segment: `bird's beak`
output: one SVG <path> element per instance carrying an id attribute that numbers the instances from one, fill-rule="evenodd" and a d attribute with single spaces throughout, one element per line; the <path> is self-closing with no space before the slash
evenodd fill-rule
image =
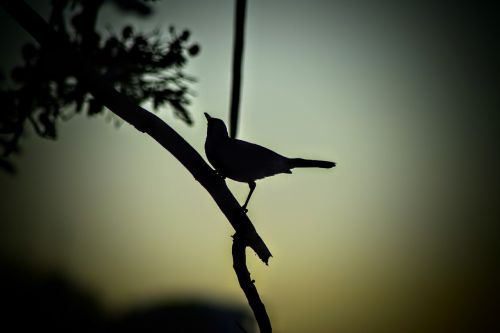
<path id="1" fill-rule="evenodd" d="M 208 113 L 204 113 L 205 116 L 208 122 L 211 118 L 212 120 L 212 118 Z"/>

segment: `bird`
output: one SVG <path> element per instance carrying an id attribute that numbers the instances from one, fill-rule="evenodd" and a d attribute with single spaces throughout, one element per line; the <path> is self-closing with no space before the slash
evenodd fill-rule
<path id="1" fill-rule="evenodd" d="M 238 182 L 243 182 L 249 185 L 250 190 L 242 208 L 245 213 L 248 212 L 247 208 L 250 198 L 256 187 L 256 180 L 282 173 L 291 174 L 293 168 L 332 168 L 336 166 L 335 162 L 297 158 L 289 158 L 281 155 L 265 147 L 245 141 L 229 137 L 227 129 L 224 123 L 221 119 L 211 117 L 208 113 L 204 113 L 207 120 L 207 134 L 204 148 L 208 160 L 218 175 L 224 179 L 228 178 Z"/>

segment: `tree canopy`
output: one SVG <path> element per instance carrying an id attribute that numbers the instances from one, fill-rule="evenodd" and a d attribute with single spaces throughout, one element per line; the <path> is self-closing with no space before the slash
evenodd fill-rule
<path id="1" fill-rule="evenodd" d="M 148 32 L 141 32 L 128 25 L 115 32 L 111 28 L 104 32 L 97 31 L 96 26 L 104 1 L 53 0 L 49 20 L 51 27 L 66 40 L 84 57 L 91 63 L 95 71 L 112 84 L 115 89 L 124 94 L 132 101 L 139 104 L 149 101 L 155 111 L 165 107 L 170 107 L 176 117 L 188 125 L 193 123 L 188 107 L 192 93 L 189 85 L 196 80 L 183 70 L 189 58 L 198 55 L 201 46 L 191 41 L 190 30 L 177 31 L 173 26 L 168 26 L 168 36 L 159 29 Z M 91 117 L 104 113 L 105 108 L 100 101 L 91 96 L 87 86 L 76 75 L 75 70 L 57 56 L 57 50 L 27 42 L 20 51 L 22 62 L 10 70 L 10 80 L 3 76 L 0 89 L 0 104 L 2 108 L 0 115 L 0 168 L 13 174 L 16 170 L 11 156 L 20 151 L 20 141 L 24 132 L 31 127 L 38 136 L 49 139 L 56 139 L 58 134 L 58 122 L 70 119 L 77 114 L 84 114 Z M 146 16 L 152 12 L 152 6 L 148 2 L 115 0 L 118 9 Z M 117 118 L 116 125 L 121 122 Z"/>

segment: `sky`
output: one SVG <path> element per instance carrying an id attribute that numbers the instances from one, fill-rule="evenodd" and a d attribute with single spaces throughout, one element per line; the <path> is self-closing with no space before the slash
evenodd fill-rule
<path id="1" fill-rule="evenodd" d="M 249 205 L 249 217 L 274 255 L 267 267 L 248 249 L 249 269 L 269 313 L 276 332 L 445 332 L 457 326 L 491 325 L 494 296 L 499 293 L 497 250 L 500 191 L 498 179 L 499 156 L 498 73 L 499 39 L 494 35 L 495 13 L 478 5 L 462 6 L 426 5 L 416 2 L 311 1 L 248 1 L 239 138 L 266 146 L 286 156 L 337 161 L 336 169 L 294 170 L 293 175 L 279 175 L 259 181 Z M 247 305 L 232 269 L 231 246 L 232 229 L 208 194 L 178 162 L 155 141 L 125 123 L 117 129 L 105 117 L 76 117 L 60 124 L 58 141 L 39 139 L 31 130 L 23 141 L 23 153 L 16 159 L 20 174 L 14 177 L 0 173 L 1 244 L 3 253 L 41 269 L 61 271 L 96 294 L 107 308 L 117 310 L 161 299 L 191 297 Z M 130 25 L 145 31 L 174 24 L 178 29 L 188 28 L 201 47 L 200 55 L 189 62 L 186 71 L 199 80 L 192 87 L 196 94 L 190 109 L 196 123 L 190 127 L 174 117 L 169 109 L 161 110 L 159 116 L 183 136 L 202 156 L 206 129 L 205 112 L 228 122 L 234 1 L 159 1 L 155 14 L 146 20 L 122 13 L 107 5 L 100 14 L 99 27 Z M 20 47 L 27 36 L 0 10 L 2 42 L 11 45 L 2 56 L 3 70 L 20 60 Z M 228 185 L 240 203 L 247 197 L 248 185 L 229 181 Z M 47 13 L 47 2 L 30 1 L 42 14 Z"/>

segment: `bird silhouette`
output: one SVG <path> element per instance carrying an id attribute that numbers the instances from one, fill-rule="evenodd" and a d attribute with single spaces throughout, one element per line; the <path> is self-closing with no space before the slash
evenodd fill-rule
<path id="1" fill-rule="evenodd" d="M 208 114 L 204 113 L 207 120 L 207 135 L 205 143 L 205 152 L 208 160 L 222 178 L 229 178 L 236 181 L 248 183 L 250 191 L 242 207 L 245 212 L 250 198 L 256 187 L 256 180 L 282 173 L 292 173 L 291 169 L 312 167 L 323 168 L 333 168 L 337 163 L 328 161 L 312 160 L 297 158 L 288 158 L 262 146 L 241 140 L 230 138 L 226 126 L 222 120 L 212 117 Z"/>

